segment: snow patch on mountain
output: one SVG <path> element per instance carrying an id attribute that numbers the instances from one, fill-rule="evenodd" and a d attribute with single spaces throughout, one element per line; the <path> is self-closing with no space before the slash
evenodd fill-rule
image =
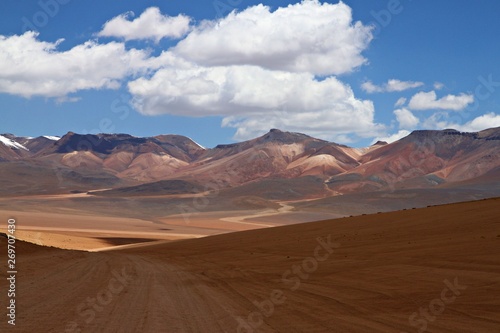
<path id="1" fill-rule="evenodd" d="M 194 143 L 201 148 L 205 150 L 206 148 L 198 143 L 191 138 L 189 136 L 188 139 L 189 139 Z"/>
<path id="2" fill-rule="evenodd" d="M 0 142 L 9 147 L 16 149 L 22 149 L 28 151 L 30 150 L 19 143 L 4 136 L 0 135 Z"/>
<path id="3" fill-rule="evenodd" d="M 43 137 L 48 139 L 50 140 L 57 141 L 61 138 L 60 137 L 56 136 L 51 136 L 45 135 Z"/>

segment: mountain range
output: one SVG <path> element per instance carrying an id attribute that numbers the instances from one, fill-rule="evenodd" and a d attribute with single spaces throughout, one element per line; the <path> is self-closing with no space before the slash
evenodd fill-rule
<path id="1" fill-rule="evenodd" d="M 367 148 L 355 148 L 314 138 L 303 134 L 272 129 L 262 136 L 248 141 L 219 145 L 213 148 L 204 148 L 189 138 L 179 135 L 161 135 L 153 137 L 136 137 L 126 134 L 79 134 L 70 132 L 60 138 L 48 136 L 34 138 L 20 137 L 10 134 L 0 134 L 0 180 L 3 184 L 0 195 L 16 195 L 34 193 L 59 193 L 108 189 L 101 195 L 150 195 L 177 194 L 219 190 L 231 191 L 235 195 L 244 193 L 279 200 L 314 199 L 348 194 L 415 189 L 447 188 L 463 184 L 485 184 L 491 187 L 500 187 L 500 128 L 492 128 L 478 132 L 468 133 L 449 129 L 440 131 L 418 130 L 393 143 L 379 142 Z"/>

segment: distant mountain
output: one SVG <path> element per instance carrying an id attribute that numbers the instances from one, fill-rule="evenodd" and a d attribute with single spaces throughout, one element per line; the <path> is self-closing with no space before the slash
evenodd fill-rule
<path id="1" fill-rule="evenodd" d="M 175 135 L 165 135 L 147 138 L 140 138 L 125 134 L 114 134 L 82 135 L 69 132 L 49 148 L 39 152 L 32 157 L 41 160 L 50 160 L 72 169 L 84 169 L 101 170 L 112 174 L 120 178 L 131 179 L 139 181 L 152 181 L 166 178 L 181 168 L 187 166 L 203 153 L 205 149 L 187 137 Z"/>
<path id="2" fill-rule="evenodd" d="M 0 162 L 1 180 L 18 182 L 18 187 L 22 193 L 22 184 L 34 184 L 37 179 L 32 179 L 29 170 L 36 170 L 33 175 L 51 175 L 59 180 L 47 191 L 89 190 L 121 186 L 123 190 L 107 193 L 125 193 L 157 195 L 186 192 L 191 194 L 195 188 L 213 187 L 231 189 L 230 193 L 242 193 L 232 190 L 240 186 L 255 195 L 266 192 L 265 197 L 280 197 L 294 199 L 301 197 L 321 197 L 362 192 L 415 188 L 421 189 L 443 187 L 451 184 L 477 181 L 499 183 L 500 157 L 500 128 L 492 128 L 480 132 L 466 133 L 449 129 L 441 131 L 415 131 L 406 137 L 390 144 L 379 142 L 367 148 L 354 148 L 318 139 L 302 134 L 273 129 L 258 138 L 234 144 L 222 144 L 208 150 L 189 138 L 178 135 L 161 135 L 153 137 L 141 138 L 125 134 L 89 134 L 83 135 L 70 132 L 60 138 L 43 136 L 36 138 L 17 137 L 11 134 L 1 134 L 0 139 Z M 23 170 L 23 178 L 10 174 L 13 170 Z M 277 187 L 275 191 L 269 190 L 270 186 Z M 17 163 L 15 168 L 7 165 Z M 301 180 L 287 183 L 291 179 Z"/>
<path id="3" fill-rule="evenodd" d="M 21 137 L 17 137 L 12 134 L 0 134 L 0 161 L 4 161 L 17 160 L 32 156 L 38 152 L 47 148 L 55 143 L 59 138 L 53 137 L 42 136 L 35 138 Z"/>
<path id="4" fill-rule="evenodd" d="M 294 178 L 309 175 L 332 175 L 344 172 L 353 168 L 359 164 L 352 155 L 358 156 L 355 149 L 311 137 L 300 133 L 284 132 L 273 128 L 270 132 L 258 138 L 234 144 L 218 145 L 214 149 L 206 150 L 196 161 L 181 171 L 175 176 L 224 182 L 228 185 L 237 185 L 264 178 L 274 177 L 283 178 Z"/>
<path id="5" fill-rule="evenodd" d="M 416 188 L 431 187 L 445 183 L 462 181 L 482 176 L 500 165 L 500 127 L 475 133 L 465 133 L 454 130 L 432 131 L 415 131 L 406 137 L 392 143 L 366 153 L 359 159 L 360 165 L 338 177 L 334 177 L 329 181 L 330 187 L 341 192 L 346 192 L 364 187 L 372 190 L 390 187 L 402 188 L 407 187 Z M 348 178 L 356 181 L 347 181 Z"/>

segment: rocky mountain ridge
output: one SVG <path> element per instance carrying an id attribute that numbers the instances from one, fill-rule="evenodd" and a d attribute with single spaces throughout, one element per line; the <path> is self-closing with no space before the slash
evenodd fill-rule
<path id="1" fill-rule="evenodd" d="M 393 143 L 378 142 L 368 148 L 354 148 L 315 138 L 302 134 L 273 129 L 259 138 L 232 144 L 222 144 L 210 149 L 204 148 L 189 138 L 179 135 L 161 135 L 153 137 L 141 138 L 125 134 L 78 134 L 70 132 L 60 138 L 48 137 L 27 138 L 6 134 L 1 135 L 0 148 L 0 169 L 5 171 L 2 177 L 9 177 L 8 172 L 16 165 L 21 169 L 26 169 L 25 178 L 30 179 L 30 168 L 53 174 L 60 180 L 71 174 L 76 179 L 98 178 L 92 185 L 94 189 L 101 179 L 105 179 L 106 186 L 113 184 L 121 186 L 144 184 L 178 179 L 199 184 L 216 183 L 221 187 L 229 188 L 267 179 L 293 179 L 313 176 L 325 183 L 325 192 L 336 195 L 360 191 L 373 191 L 398 188 L 426 188 L 470 180 L 489 175 L 495 178 L 500 168 L 500 128 L 492 128 L 480 132 L 466 133 L 448 129 L 441 131 L 419 130 Z"/>

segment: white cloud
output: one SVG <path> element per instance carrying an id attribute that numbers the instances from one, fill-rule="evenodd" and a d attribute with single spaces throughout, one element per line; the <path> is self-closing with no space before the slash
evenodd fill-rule
<path id="1" fill-rule="evenodd" d="M 433 84 L 435 90 L 442 90 L 440 89 L 444 88 L 444 84 L 440 82 L 435 82 L 434 85 Z"/>
<path id="2" fill-rule="evenodd" d="M 365 92 L 370 93 L 383 92 L 384 90 L 384 88 L 376 85 L 374 84 L 370 81 L 367 81 L 363 83 L 362 82 L 361 87 Z"/>
<path id="3" fill-rule="evenodd" d="M 233 12 L 221 20 L 204 22 L 197 27 L 172 50 L 176 54 L 204 66 L 254 65 L 269 69 L 296 72 L 308 72 L 317 75 L 326 75 L 347 73 L 367 62 L 361 54 L 367 47 L 372 38 L 371 27 L 364 26 L 359 22 L 353 22 L 351 8 L 340 1 L 338 4 L 321 3 L 317 0 L 304 0 L 299 3 L 278 9 L 272 12 L 268 6 L 260 5 L 250 7 L 241 12 Z"/>
<path id="4" fill-rule="evenodd" d="M 423 84 L 422 82 L 406 81 L 402 81 L 394 79 L 390 79 L 386 85 L 386 90 L 389 92 L 397 92 L 415 88 L 422 86 Z"/>
<path id="5" fill-rule="evenodd" d="M 395 104 L 396 107 L 399 107 L 405 104 L 407 100 L 406 98 L 402 97 L 400 98 L 399 98 Z"/>
<path id="6" fill-rule="evenodd" d="M 361 54 L 371 40 L 371 28 L 352 22 L 351 8 L 341 2 L 334 5 L 313 0 L 304 0 L 297 4 L 271 11 L 263 5 L 255 6 L 217 21 L 201 22 L 180 44 L 153 58 L 148 51 L 126 48 L 124 42 L 111 42 L 106 44 L 90 41 L 64 51 L 59 50 L 60 41 L 54 43 L 39 41 L 36 33 L 28 32 L 21 36 L 0 37 L 0 91 L 26 97 L 37 96 L 52 97 L 61 102 L 75 100 L 70 94 L 87 89 L 115 89 L 126 81 L 135 108 L 141 113 L 147 115 L 169 114 L 185 116 L 223 116 L 222 126 L 236 128 L 236 139 L 247 139 L 266 132 L 272 127 L 305 133 L 326 139 L 344 143 L 385 133 L 385 126 L 375 122 L 375 111 L 372 101 L 356 99 L 351 88 L 332 75 L 350 72 L 366 62 Z M 134 21 L 128 21 L 126 15 L 108 21 L 99 35 L 110 35 L 127 39 L 152 38 L 158 41 L 172 31 L 167 29 L 159 32 L 146 24 L 149 9 Z M 151 21 L 159 23 L 159 16 L 152 15 Z"/>
<path id="7" fill-rule="evenodd" d="M 356 99 L 351 88 L 332 76 L 317 80 L 316 75 L 327 75 L 347 73 L 366 62 L 361 53 L 368 45 L 372 37 L 370 28 L 358 23 L 353 23 L 351 9 L 342 2 L 334 5 L 313 0 L 305 0 L 297 4 L 271 11 L 268 7 L 261 5 L 251 7 L 239 13 L 234 12 L 219 21 L 206 21 L 195 27 L 187 36 L 167 53 L 182 66 L 166 63 L 153 76 L 136 79 L 127 85 L 133 97 L 133 105 L 140 113 L 149 115 L 168 114 L 188 116 L 223 116 L 222 126 L 236 128 L 235 140 L 247 139 L 266 132 L 273 127 L 306 133 L 326 139 L 347 143 L 355 137 L 371 137 L 384 131 L 385 127 L 374 122 L 374 107 L 372 102 Z"/>
<path id="8" fill-rule="evenodd" d="M 32 96 L 57 97 L 60 101 L 69 100 L 64 97 L 69 94 L 80 90 L 93 89 L 114 89 L 119 87 L 122 79 L 129 75 L 141 73 L 152 67 L 157 67 L 159 59 L 150 58 L 147 52 L 134 49 L 127 50 L 123 44 L 114 42 L 106 44 L 101 44 L 91 41 L 76 46 L 69 50 L 61 52 L 56 49 L 63 40 L 52 43 L 37 40 L 38 33 L 32 32 L 27 32 L 22 35 L 7 37 L 0 35 L 0 92 L 21 96 L 28 98 Z"/>
<path id="9" fill-rule="evenodd" d="M 398 109 L 393 112 L 396 116 L 398 122 L 401 129 L 411 129 L 415 128 L 418 124 L 419 123 L 419 119 L 413 115 L 413 113 L 407 109 L 403 108 L 402 109 Z"/>
<path id="10" fill-rule="evenodd" d="M 400 139 L 409 135 L 410 133 L 410 131 L 406 130 L 400 130 L 396 133 L 388 136 L 376 137 L 372 142 L 372 144 L 376 143 L 378 141 L 384 141 L 388 143 L 391 143 L 396 141 Z"/>
<path id="11" fill-rule="evenodd" d="M 445 129 L 455 129 L 459 131 L 466 132 L 476 132 L 484 130 L 489 128 L 500 127 L 500 114 L 496 114 L 492 112 L 484 114 L 473 119 L 463 124 L 459 124 L 458 122 L 454 122 L 449 120 L 449 115 L 443 112 L 438 112 L 429 117 L 424 123 L 427 128 L 440 130 Z"/>
<path id="12" fill-rule="evenodd" d="M 313 74 L 266 70 L 257 66 L 204 67 L 193 64 L 182 69 L 174 65 L 159 70 L 150 78 L 141 78 L 129 83 L 129 91 L 134 96 L 133 105 L 140 112 L 147 115 L 168 114 L 195 116 L 224 115 L 223 126 L 237 128 L 235 139 L 248 139 L 256 134 L 266 132 L 272 127 L 295 131 L 300 131 L 328 139 L 338 135 L 350 133 L 362 137 L 368 137 L 380 132 L 384 126 L 374 123 L 374 103 L 356 99 L 350 87 L 344 84 L 333 76 L 320 81 L 316 80 Z"/>
<path id="13" fill-rule="evenodd" d="M 380 86 L 374 84 L 370 81 L 364 82 L 361 86 L 362 89 L 368 93 L 387 92 L 398 92 L 419 87 L 423 85 L 423 82 L 406 81 L 402 81 L 395 79 L 389 79 L 388 82 Z"/>
<path id="14" fill-rule="evenodd" d="M 230 127 L 238 129 L 234 137 L 237 140 L 246 140 L 263 134 L 271 128 L 280 128 L 290 131 L 306 133 L 315 137 L 340 143 L 348 144 L 362 138 L 367 138 L 372 137 L 384 131 L 384 126 L 373 122 L 373 105 L 367 101 L 359 101 L 360 105 L 356 106 L 352 105 L 322 110 L 312 111 L 293 112 L 283 111 L 271 111 L 267 113 L 256 114 L 244 116 L 230 116 L 223 119 L 222 127 Z"/>
<path id="15" fill-rule="evenodd" d="M 492 112 L 480 116 L 464 124 L 457 127 L 458 130 L 466 132 L 475 132 L 490 128 L 500 127 L 500 114 L 496 114 Z"/>
<path id="16" fill-rule="evenodd" d="M 457 123 L 453 123 L 449 121 L 449 116 L 448 112 L 442 111 L 432 114 L 431 116 L 424 120 L 422 124 L 423 128 L 428 129 L 442 130 L 445 129 L 456 129 L 457 125 Z"/>
<path id="17" fill-rule="evenodd" d="M 470 104 L 474 102 L 474 97 L 472 94 L 448 95 L 438 99 L 435 91 L 431 91 L 429 92 L 420 92 L 414 95 L 411 99 L 409 103 L 409 108 L 415 110 L 426 110 L 433 109 L 450 110 L 459 111 L 464 109 Z"/>
<path id="18" fill-rule="evenodd" d="M 184 15 L 180 15 L 173 17 L 166 15 L 162 15 L 160 11 L 157 7 L 149 7 L 138 17 L 130 22 L 129 18 L 134 14 L 130 12 L 120 15 L 106 22 L 102 29 L 97 36 L 113 37 L 122 38 L 128 41 L 131 40 L 152 39 L 158 42 L 163 38 L 181 38 L 190 30 L 190 18 Z"/>

